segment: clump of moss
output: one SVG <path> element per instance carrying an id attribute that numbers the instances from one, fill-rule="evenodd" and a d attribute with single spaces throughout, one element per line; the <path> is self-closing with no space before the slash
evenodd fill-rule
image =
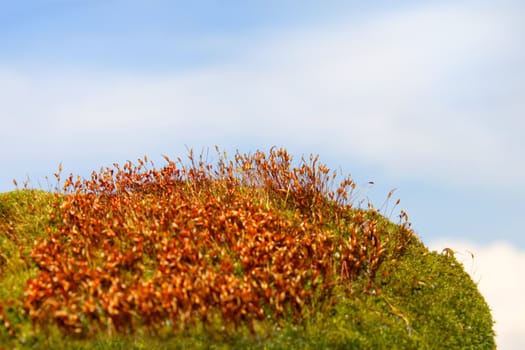
<path id="1" fill-rule="evenodd" d="M 453 256 L 429 251 L 413 233 L 406 222 L 395 224 L 373 209 L 354 208 L 348 200 L 355 185 L 348 177 L 337 190 L 331 190 L 329 170 L 314 157 L 297 167 L 292 166 L 290 157 L 284 150 L 271 150 L 269 154 L 237 155 L 233 163 L 221 157 L 217 170 L 190 157 L 192 165 L 180 167 L 172 161 L 162 169 L 143 170 L 145 161 L 105 170 L 88 180 L 76 181 L 70 175 L 62 194 L 28 190 L 0 194 L 0 322 L 0 342 L 13 347 L 43 348 L 130 349 L 218 348 L 303 349 L 453 349 L 495 349 L 490 310 L 475 284 Z M 186 281 L 180 287 L 193 292 L 165 291 L 173 276 Z M 224 292 L 231 287 L 239 301 L 247 300 L 251 305 L 239 305 Z M 181 315 L 189 322 L 180 327 L 175 324 Z M 170 300 L 180 302 L 171 312 Z"/>

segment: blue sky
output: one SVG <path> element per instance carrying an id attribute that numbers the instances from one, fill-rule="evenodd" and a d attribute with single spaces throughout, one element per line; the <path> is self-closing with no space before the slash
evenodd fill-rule
<path id="1" fill-rule="evenodd" d="M 0 140 L 0 191 L 13 190 L 12 179 L 30 178 L 33 186 L 47 188 L 45 176 L 52 178 L 60 162 L 66 171 L 88 176 L 91 170 L 147 155 L 162 166 L 161 154 L 184 155 L 188 146 L 198 151 L 218 145 L 230 152 L 248 152 L 277 145 L 288 149 L 297 157 L 314 153 L 332 168 L 351 174 L 362 187 L 362 192 L 379 207 L 392 187 L 422 240 L 429 245 L 463 243 L 476 247 L 482 256 L 503 244 L 521 258 L 525 249 L 525 157 L 525 21 L 525 4 L 518 0 L 488 1 L 384 1 L 366 2 L 344 1 L 193 1 L 45 0 L 37 1 L 4 1 L 0 6 L 0 116 L 4 131 Z M 366 185 L 369 180 L 376 183 L 371 189 Z"/>

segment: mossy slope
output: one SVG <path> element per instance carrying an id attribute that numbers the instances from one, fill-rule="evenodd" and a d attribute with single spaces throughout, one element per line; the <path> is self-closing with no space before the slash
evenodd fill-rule
<path id="1" fill-rule="evenodd" d="M 34 243 L 57 231 L 59 205 L 65 197 L 44 191 L 23 190 L 0 194 L 0 317 L 3 323 L 0 327 L 0 345 L 11 348 L 154 349 L 196 348 L 316 349 L 494 349 L 495 345 L 492 319 L 489 307 L 468 274 L 450 253 L 430 252 L 415 235 L 407 236 L 405 228 L 391 222 L 372 209 L 350 209 L 347 225 L 352 226 L 351 218 L 364 216 L 375 223 L 383 238 L 381 262 L 370 265 L 351 279 L 343 278 L 331 289 L 330 294 L 318 299 L 311 298 L 310 303 L 301 310 L 302 318 L 293 312 L 280 317 L 257 321 L 254 326 L 238 325 L 234 329 L 220 325 L 220 318 L 212 325 L 198 322 L 180 331 L 161 331 L 152 333 L 137 326 L 132 333 L 95 333 L 84 339 L 61 335 L 50 319 L 49 327 L 33 326 L 23 299 L 28 280 L 38 275 L 39 269 L 30 256 Z M 293 218 L 293 211 L 279 204 L 272 213 L 285 219 Z M 325 222 L 323 228 L 328 229 L 334 227 L 336 237 L 346 228 L 339 223 Z M 396 241 L 408 238 L 400 251 Z M 342 264 L 336 273 L 344 277 L 346 272 Z M 360 254 L 367 254 L 366 249 L 362 249 Z M 277 205 L 271 201 L 264 205 Z M 366 270 L 374 267 L 373 273 Z M 323 213 L 316 212 L 320 218 Z"/>

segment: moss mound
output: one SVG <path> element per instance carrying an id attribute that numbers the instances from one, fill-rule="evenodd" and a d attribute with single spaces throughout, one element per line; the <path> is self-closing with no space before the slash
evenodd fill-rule
<path id="1" fill-rule="evenodd" d="M 272 149 L 269 153 L 238 154 L 231 160 L 221 153 L 215 167 L 189 155 L 189 165 L 167 159 L 166 167 L 157 169 L 145 159 L 93 173 L 90 179 L 67 177 L 60 192 L 21 190 L 0 195 L 0 343 L 12 348 L 159 349 L 189 348 L 334 349 L 494 349 L 495 345 L 490 310 L 474 283 L 453 256 L 429 251 L 413 233 L 402 211 L 399 223 L 390 222 L 370 205 L 366 209 L 353 207 L 355 185 L 349 177 L 335 183 L 336 176 L 312 156 L 295 165 L 286 151 Z"/>

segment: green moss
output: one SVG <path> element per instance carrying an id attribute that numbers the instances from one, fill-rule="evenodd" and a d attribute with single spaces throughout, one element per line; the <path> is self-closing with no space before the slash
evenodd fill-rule
<path id="1" fill-rule="evenodd" d="M 40 190 L 18 190 L 5 193 L 0 193 L 0 227 L 2 227 L 4 233 L 16 233 L 17 237 L 28 237 L 39 236 L 45 233 L 45 227 L 50 223 L 49 214 L 52 212 L 55 195 L 49 192 Z"/>
<path id="2" fill-rule="evenodd" d="M 475 284 L 454 257 L 430 251 L 414 237 L 406 250 L 399 258 L 383 264 L 376 280 L 376 288 L 367 293 L 363 293 L 365 281 L 356 281 L 349 288 L 354 291 L 350 296 L 344 288 L 339 291 L 337 304 L 327 315 L 320 312 L 308 324 L 305 331 L 298 332 L 298 338 L 294 338 L 294 345 L 301 348 L 358 349 L 495 349 L 493 323 L 489 308 Z M 301 341 L 308 346 L 297 346 Z"/>
<path id="3" fill-rule="evenodd" d="M 494 340 L 493 324 L 488 305 L 478 290 L 476 285 L 453 256 L 429 251 L 420 243 L 414 241 L 398 263 L 391 267 L 382 281 L 384 294 L 393 305 L 399 305 L 409 322 L 409 327 L 422 339 L 426 340 L 422 347 L 449 349 L 455 348 L 468 349 L 491 349 L 495 347 Z"/>
<path id="4" fill-rule="evenodd" d="M 52 210 L 55 196 L 49 192 L 37 190 L 19 190 L 0 194 L 0 301 L 20 294 L 30 273 L 29 254 L 35 238 L 40 237 L 46 234 L 46 226 L 51 224 L 49 217 Z"/>
<path id="5" fill-rule="evenodd" d="M 416 237 L 412 237 L 406 249 L 402 251 L 395 251 L 395 240 L 401 238 L 400 227 L 383 218 L 379 223 L 390 239 L 386 242 L 387 257 L 376 274 L 372 288 L 367 288 L 368 280 L 358 279 L 338 288 L 330 301 L 314 304 L 314 308 L 307 311 L 309 317 L 299 324 L 291 320 L 276 325 L 269 321 L 254 334 L 242 329 L 235 332 L 221 332 L 217 326 L 211 331 L 201 327 L 182 333 L 151 337 L 146 334 L 124 335 L 85 340 L 68 339 L 54 332 L 48 334 L 34 333 L 26 317 L 16 307 L 6 310 L 11 320 L 18 320 L 21 333 L 17 340 L 0 331 L 0 344 L 9 348 L 133 349 L 224 349 L 241 348 L 266 349 L 495 349 L 492 317 L 488 306 L 476 285 L 453 256 L 429 251 Z M 27 256 L 34 238 L 47 234 L 45 227 L 55 225 L 49 216 L 53 211 L 53 203 L 60 198 L 48 192 L 23 190 L 0 194 L 0 303 L 21 294 L 23 287 L 33 271 Z"/>

